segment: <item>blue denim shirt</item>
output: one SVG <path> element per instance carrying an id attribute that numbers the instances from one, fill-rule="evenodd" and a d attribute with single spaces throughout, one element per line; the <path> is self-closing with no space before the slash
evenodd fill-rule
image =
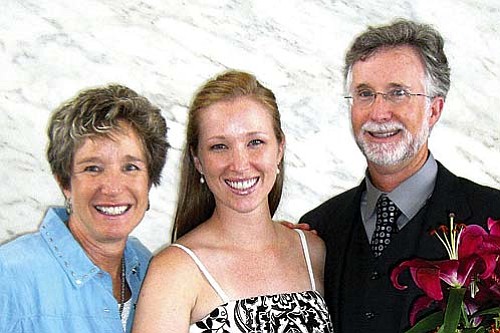
<path id="1" fill-rule="evenodd" d="M 23 236 L 0 247 L 0 332 L 45 332 L 49 333 L 65 332 L 85 333 L 124 332 L 118 310 L 118 304 L 113 295 L 111 276 L 93 264 L 66 226 L 68 217 L 63 208 L 49 208 L 38 232 Z M 134 310 L 141 284 L 144 278 L 151 254 L 137 239 L 130 237 L 127 242 L 125 251 L 126 277 L 132 293 L 132 307 L 127 326 L 127 332 L 131 331 Z"/>

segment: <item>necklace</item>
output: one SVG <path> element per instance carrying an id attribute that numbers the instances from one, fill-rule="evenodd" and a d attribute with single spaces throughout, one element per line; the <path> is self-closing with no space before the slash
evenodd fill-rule
<path id="1" fill-rule="evenodd" d="M 120 294 L 119 313 L 121 319 L 123 319 L 122 316 L 123 311 L 125 302 L 125 291 L 126 281 L 125 274 L 126 276 L 125 267 L 125 261 L 123 257 L 122 256 L 121 263 L 121 279 Z"/>

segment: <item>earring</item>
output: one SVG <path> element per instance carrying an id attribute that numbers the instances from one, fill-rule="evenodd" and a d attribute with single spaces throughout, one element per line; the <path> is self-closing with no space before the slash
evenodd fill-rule
<path id="1" fill-rule="evenodd" d="M 204 184 L 205 183 L 205 179 L 204 179 L 203 175 L 201 175 L 199 180 L 200 184 Z"/>
<path id="2" fill-rule="evenodd" d="M 71 198 L 69 197 L 67 198 L 65 198 L 65 209 L 68 215 L 71 215 L 72 211 L 72 207 Z"/>
<path id="3" fill-rule="evenodd" d="M 278 176 L 280 174 L 280 170 L 278 166 L 276 173 Z"/>

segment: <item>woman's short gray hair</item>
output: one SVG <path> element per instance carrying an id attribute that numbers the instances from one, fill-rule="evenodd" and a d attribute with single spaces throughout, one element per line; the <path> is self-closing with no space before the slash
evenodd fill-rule
<path id="1" fill-rule="evenodd" d="M 67 101 L 54 110 L 49 121 L 47 133 L 48 139 L 47 158 L 53 173 L 63 188 L 69 188 L 72 171 L 72 164 L 75 152 L 83 142 L 85 138 L 96 136 L 108 136 L 114 131 L 120 131 L 120 121 L 128 122 L 137 133 L 142 142 L 148 165 L 148 172 L 150 184 L 159 185 L 161 176 L 161 172 L 164 166 L 169 145 L 166 138 L 167 130 L 166 122 L 159 108 L 153 105 L 144 97 L 139 95 L 131 89 L 122 85 L 111 84 L 103 87 L 92 88 L 82 91 L 73 98 Z"/>

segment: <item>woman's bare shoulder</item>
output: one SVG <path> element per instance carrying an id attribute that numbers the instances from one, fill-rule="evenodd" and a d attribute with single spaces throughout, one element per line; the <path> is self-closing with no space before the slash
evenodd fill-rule
<path id="1" fill-rule="evenodd" d="M 324 241 L 320 238 L 317 234 L 310 231 L 304 231 L 308 245 L 312 253 L 313 252 L 317 252 L 323 255 L 326 250 Z"/>
<path id="2" fill-rule="evenodd" d="M 184 282 L 187 282 L 197 275 L 193 273 L 199 270 L 192 258 L 182 249 L 174 245 L 170 245 L 163 249 L 158 253 L 153 256 L 148 270 L 148 274 L 150 278 L 158 276 L 158 278 L 164 277 L 171 280 L 177 277 L 181 279 L 187 278 Z"/>
<path id="3" fill-rule="evenodd" d="M 302 232 L 305 236 L 308 248 L 311 255 L 318 254 L 324 254 L 325 250 L 325 246 L 324 242 L 315 232 L 302 229 L 292 228 L 288 227 L 282 223 L 280 223 L 281 227 L 280 229 L 282 233 L 286 234 L 288 238 L 294 242 L 297 238 L 297 232 Z"/>

